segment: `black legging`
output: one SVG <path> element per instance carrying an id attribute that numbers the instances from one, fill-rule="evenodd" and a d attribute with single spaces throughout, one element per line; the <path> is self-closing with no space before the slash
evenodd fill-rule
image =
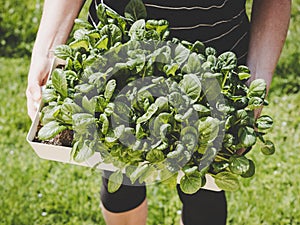
<path id="1" fill-rule="evenodd" d="M 177 189 L 179 197 L 183 205 L 182 210 L 182 220 L 185 225 L 222 225 L 226 224 L 227 212 L 226 200 L 224 191 L 217 192 L 201 189 L 194 194 L 187 194 L 183 193 L 177 184 Z M 128 211 L 137 207 L 145 200 L 146 196 L 146 186 L 132 186 L 122 185 L 118 191 L 114 193 L 109 193 L 107 188 L 108 186 L 108 181 L 107 177 L 109 176 L 110 172 L 105 171 L 105 174 L 102 178 L 101 199 L 103 205 L 107 210 L 111 212 L 118 213 Z M 127 177 L 123 178 L 128 181 Z"/>

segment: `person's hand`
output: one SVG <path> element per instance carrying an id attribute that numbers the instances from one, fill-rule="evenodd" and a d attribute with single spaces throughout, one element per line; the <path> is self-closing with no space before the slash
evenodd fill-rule
<path id="1" fill-rule="evenodd" d="M 42 98 L 41 87 L 42 86 L 46 83 L 50 68 L 52 59 L 46 56 L 42 56 L 44 57 L 34 57 L 31 61 L 31 63 L 28 76 L 28 84 L 26 92 L 27 100 L 27 108 L 29 117 L 33 120 L 35 115 L 37 111 L 37 108 Z"/>

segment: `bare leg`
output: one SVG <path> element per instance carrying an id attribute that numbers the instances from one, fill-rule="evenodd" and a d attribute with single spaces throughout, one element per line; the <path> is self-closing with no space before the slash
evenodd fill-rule
<path id="1" fill-rule="evenodd" d="M 180 225 L 184 225 L 181 217 L 180 218 Z"/>
<path id="2" fill-rule="evenodd" d="M 130 210 L 126 212 L 117 213 L 113 213 L 105 209 L 103 205 L 101 204 L 102 213 L 105 221 L 107 225 L 146 225 L 147 215 L 148 211 L 147 206 L 147 200 L 145 199 L 139 206 L 134 209 Z"/>

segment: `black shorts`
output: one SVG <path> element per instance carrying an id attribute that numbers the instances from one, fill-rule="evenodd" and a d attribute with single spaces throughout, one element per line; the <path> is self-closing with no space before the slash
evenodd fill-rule
<path id="1" fill-rule="evenodd" d="M 177 184 L 177 190 L 178 194 L 183 206 L 182 209 L 182 218 L 184 225 L 197 225 L 201 224 L 210 225 L 222 225 L 226 224 L 227 212 L 227 206 L 226 199 L 224 191 L 217 192 L 203 189 L 201 189 L 194 194 L 187 194 L 183 193 Z M 109 193 L 107 188 L 108 186 L 108 180 L 107 178 L 111 172 L 104 171 L 104 176 L 102 176 L 101 201 L 103 205 L 108 211 L 116 213 L 125 212 L 133 209 L 140 205 L 144 201 L 146 197 L 146 187 L 143 185 L 135 186 L 121 185 L 120 189 L 114 193 Z M 128 177 L 123 178 L 128 180 Z"/>

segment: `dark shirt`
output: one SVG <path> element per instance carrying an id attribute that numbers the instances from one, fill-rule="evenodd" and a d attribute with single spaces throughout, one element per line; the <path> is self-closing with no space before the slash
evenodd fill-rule
<path id="1" fill-rule="evenodd" d="M 143 0 L 147 10 L 147 19 L 165 19 L 169 21 L 170 27 L 170 33 L 171 37 L 176 37 L 182 40 L 187 40 L 193 42 L 197 40 L 202 41 L 207 47 L 210 46 L 215 48 L 219 54 L 225 51 L 232 51 L 236 53 L 240 63 L 245 63 L 248 49 L 249 35 L 249 22 L 245 8 L 245 0 L 188 0 L 184 1 L 180 0 Z M 104 3 L 117 12 L 122 15 L 124 15 L 124 8 L 130 0 L 104 0 Z M 101 0 L 93 0 L 90 7 L 89 16 L 90 21 L 94 21 L 97 25 L 98 21 L 96 14 L 96 8 L 99 3 L 100 5 Z"/>

